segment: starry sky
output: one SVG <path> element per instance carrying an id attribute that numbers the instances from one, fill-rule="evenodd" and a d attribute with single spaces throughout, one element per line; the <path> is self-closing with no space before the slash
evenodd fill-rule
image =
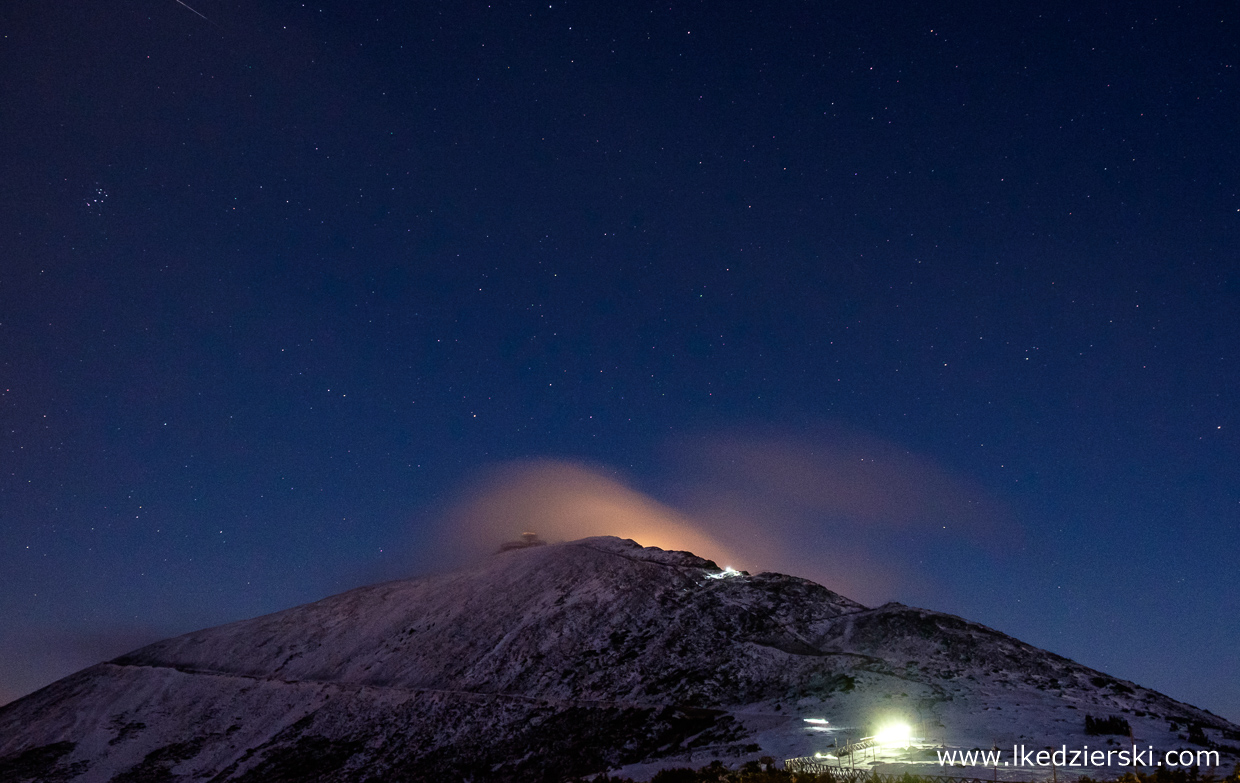
<path id="1" fill-rule="evenodd" d="M 333 3 L 143 0 L 122 4 L 15 0 L 0 7 L 0 686 L 0 703 L 157 638 L 289 607 L 366 583 L 444 569 L 532 524 L 559 535 L 595 532 L 580 510 L 685 533 L 746 566 L 802 574 L 874 606 L 890 599 L 953 613 L 1240 721 L 1240 175 L 1240 34 L 1235 4 L 946 4 L 459 2 Z"/>

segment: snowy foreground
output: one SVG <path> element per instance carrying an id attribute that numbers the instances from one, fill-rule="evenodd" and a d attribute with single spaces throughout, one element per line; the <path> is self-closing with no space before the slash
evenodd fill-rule
<path id="1" fill-rule="evenodd" d="M 764 755 L 782 759 L 825 753 L 896 723 L 909 726 L 913 749 L 879 747 L 853 761 L 877 769 L 1017 780 L 1051 778 L 1050 766 L 1020 765 L 1012 750 L 1130 749 L 1129 737 L 1085 735 L 1085 716 L 1123 718 L 1152 766 L 1168 751 L 1217 749 L 1227 771 L 1235 764 L 1240 728 L 1216 716 L 950 615 L 893 604 L 869 609 L 812 582 L 784 575 L 727 573 L 708 560 L 605 537 L 502 553 L 470 571 L 366 587 L 278 613 L 169 639 L 80 672 L 0 709 L 0 780 L 69 781 L 211 780 L 246 781 L 549 780 L 608 771 L 641 778 L 667 766 L 702 766 L 717 758 L 732 766 Z M 938 751 L 1000 748 L 998 767 L 940 767 Z M 1125 769 L 1111 764 L 1056 768 L 1057 778 L 1116 776 Z"/>

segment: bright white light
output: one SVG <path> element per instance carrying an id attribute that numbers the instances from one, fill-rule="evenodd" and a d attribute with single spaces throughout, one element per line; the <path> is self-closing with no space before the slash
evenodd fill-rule
<path id="1" fill-rule="evenodd" d="M 726 566 L 723 571 L 717 574 L 706 574 L 707 578 L 718 579 L 729 577 L 741 576 L 741 572 L 734 569 L 730 566 Z"/>
<path id="2" fill-rule="evenodd" d="M 911 730 L 907 724 L 899 723 L 894 723 L 882 727 L 876 734 L 874 738 L 879 744 L 885 747 L 906 747 L 910 744 Z"/>
<path id="3" fill-rule="evenodd" d="M 819 718 L 806 718 L 802 721 L 809 723 L 824 725 L 828 724 L 830 722 L 828 720 Z"/>

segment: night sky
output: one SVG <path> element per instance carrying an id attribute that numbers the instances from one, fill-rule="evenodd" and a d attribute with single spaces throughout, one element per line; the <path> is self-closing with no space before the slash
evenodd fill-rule
<path id="1" fill-rule="evenodd" d="M 366 583 L 447 568 L 531 524 L 571 534 L 581 504 L 670 518 L 719 544 L 739 565 L 804 574 L 872 606 L 890 600 L 952 612 L 1240 721 L 1240 83 L 1240 14 L 1233 3 L 1172 5 L 821 3 L 330 3 L 140 0 L 125 4 L 12 0 L 0 10 L 0 703 L 157 638 L 285 608 Z M 540 498 L 551 496 L 567 520 L 539 522 Z M 496 521 L 517 497 L 535 511 Z"/>

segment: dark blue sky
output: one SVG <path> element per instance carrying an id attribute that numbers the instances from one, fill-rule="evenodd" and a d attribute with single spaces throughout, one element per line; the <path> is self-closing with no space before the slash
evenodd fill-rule
<path id="1" fill-rule="evenodd" d="M 881 482 L 866 484 L 856 504 L 804 504 L 782 547 L 830 555 L 843 530 L 867 543 L 849 554 L 851 572 L 886 572 L 859 600 L 895 600 L 949 611 L 1239 720 L 1240 384 L 1239 16 L 1232 4 L 1140 4 L 1111 12 L 1064 5 L 718 4 L 190 2 L 144 0 L 125 6 L 15 2 L 0 9 L 0 442 L 0 702 L 153 638 L 279 609 L 369 581 L 436 567 L 437 516 L 481 471 L 512 460 L 550 458 L 584 464 L 699 518 L 727 471 L 702 478 L 701 456 L 724 438 L 734 457 L 776 437 L 847 495 L 849 458 L 887 460 L 893 493 L 913 484 L 956 498 L 884 517 Z M 966 494 L 995 512 L 932 539 Z M 754 489 L 744 517 L 762 523 Z"/>

